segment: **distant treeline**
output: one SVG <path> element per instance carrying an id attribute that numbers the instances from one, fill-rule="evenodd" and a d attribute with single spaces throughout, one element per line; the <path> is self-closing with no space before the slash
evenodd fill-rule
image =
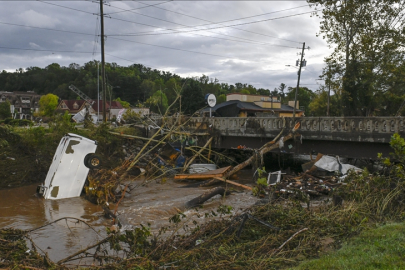
<path id="1" fill-rule="evenodd" d="M 212 93 L 216 95 L 219 102 L 224 101 L 227 93 L 238 92 L 253 94 L 269 95 L 272 93 L 267 89 L 257 89 L 251 85 L 240 83 L 235 83 L 235 85 L 224 83 L 219 83 L 216 78 L 210 78 L 204 75 L 200 77 L 184 78 L 172 73 L 149 68 L 141 64 L 136 64 L 126 67 L 117 65 L 116 63 L 106 63 L 105 71 L 106 75 L 107 91 L 106 89 L 107 99 L 114 99 L 119 98 L 130 103 L 131 105 L 144 104 L 157 92 L 167 100 L 163 103 L 171 104 L 176 97 L 175 90 L 180 91 L 185 88 L 193 88 L 194 99 L 200 97 L 203 104 L 205 94 Z M 61 66 L 56 63 L 51 64 L 44 68 L 34 67 L 29 67 L 25 69 L 20 68 L 14 72 L 8 72 L 3 70 L 0 74 L 0 91 L 33 91 L 38 94 L 44 95 L 50 93 L 57 95 L 60 99 L 76 99 L 78 95 L 67 88 L 71 83 L 91 98 L 96 99 L 98 93 L 97 89 L 99 84 L 101 93 L 101 75 L 98 81 L 98 72 L 101 73 L 101 69 L 98 61 L 91 61 L 86 63 L 82 66 L 78 64 L 73 63 L 68 66 Z M 277 90 L 273 90 L 272 94 L 277 96 L 279 94 Z M 186 110 L 188 104 L 183 103 Z M 190 112 L 194 109 L 190 108 Z"/>

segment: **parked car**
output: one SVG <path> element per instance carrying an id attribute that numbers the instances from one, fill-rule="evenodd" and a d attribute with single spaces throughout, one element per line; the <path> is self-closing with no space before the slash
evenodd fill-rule
<path id="1" fill-rule="evenodd" d="M 46 199 L 59 199 L 76 197 L 80 196 L 87 178 L 88 173 L 90 169 L 94 169 L 100 167 L 100 158 L 95 154 L 97 147 L 97 142 L 76 134 L 68 133 L 61 140 L 57 148 L 47 175 L 43 185 L 38 186 L 37 192 Z"/>

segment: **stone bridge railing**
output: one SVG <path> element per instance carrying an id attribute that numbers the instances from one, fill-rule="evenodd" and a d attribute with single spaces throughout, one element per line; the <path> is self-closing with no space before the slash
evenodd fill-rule
<path id="1" fill-rule="evenodd" d="M 377 142 L 388 143 L 393 133 L 398 133 L 402 136 L 405 136 L 405 118 L 397 117 L 303 117 L 294 119 L 300 122 L 301 126 L 298 132 L 306 139 L 315 140 L 352 141 L 369 142 Z M 280 131 L 285 123 L 286 130 L 290 129 L 294 126 L 294 122 L 292 118 L 227 118 L 220 117 L 216 118 L 204 118 L 196 117 L 194 118 L 187 118 L 183 119 L 186 128 L 193 131 L 198 130 L 202 131 L 207 130 L 211 130 L 219 131 L 222 136 L 268 137 L 270 138 L 276 136 Z"/>

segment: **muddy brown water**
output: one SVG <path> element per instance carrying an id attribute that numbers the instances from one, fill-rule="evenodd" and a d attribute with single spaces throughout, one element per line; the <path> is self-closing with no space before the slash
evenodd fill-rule
<path id="1" fill-rule="evenodd" d="M 36 196 L 36 185 L 0 190 L 0 228 L 6 228 L 10 227 L 19 229 L 30 230 L 43 226 L 58 219 L 68 217 L 81 219 L 94 228 L 96 233 L 85 224 L 72 219 L 62 220 L 29 233 L 35 244 L 55 262 L 99 241 L 106 236 L 106 227 L 111 225 L 111 221 L 104 218 L 101 207 L 93 204 L 81 197 L 58 200 L 45 200 Z M 209 188 L 200 188 L 196 187 L 184 188 L 187 183 L 177 182 L 169 178 L 164 184 L 152 181 L 131 191 L 118 207 L 118 212 L 121 222 L 129 227 L 150 224 L 151 233 L 156 235 L 162 226 L 171 226 L 166 235 L 173 233 L 185 233 L 183 229 L 177 231 L 169 221 L 169 218 L 182 211 L 187 217 L 182 221 L 192 227 L 194 220 L 201 224 L 212 218 L 207 218 L 203 215 L 217 209 L 221 204 L 233 206 L 232 215 L 238 214 L 258 200 L 248 190 L 238 189 L 230 195 L 222 198 L 219 194 L 206 202 L 202 208 L 188 210 L 184 208 L 184 203 L 200 195 Z M 252 186 L 252 170 L 247 170 L 240 173 L 238 182 Z M 110 209 L 115 209 L 115 205 L 110 205 Z M 76 261 L 72 264 L 84 263 Z"/>

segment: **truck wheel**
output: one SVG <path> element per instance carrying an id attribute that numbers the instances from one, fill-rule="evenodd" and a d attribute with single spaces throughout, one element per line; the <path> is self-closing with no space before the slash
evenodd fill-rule
<path id="1" fill-rule="evenodd" d="M 95 169 L 100 167 L 101 163 L 100 159 L 97 155 L 93 154 L 87 154 L 84 160 L 84 164 L 87 168 L 91 169 Z"/>

